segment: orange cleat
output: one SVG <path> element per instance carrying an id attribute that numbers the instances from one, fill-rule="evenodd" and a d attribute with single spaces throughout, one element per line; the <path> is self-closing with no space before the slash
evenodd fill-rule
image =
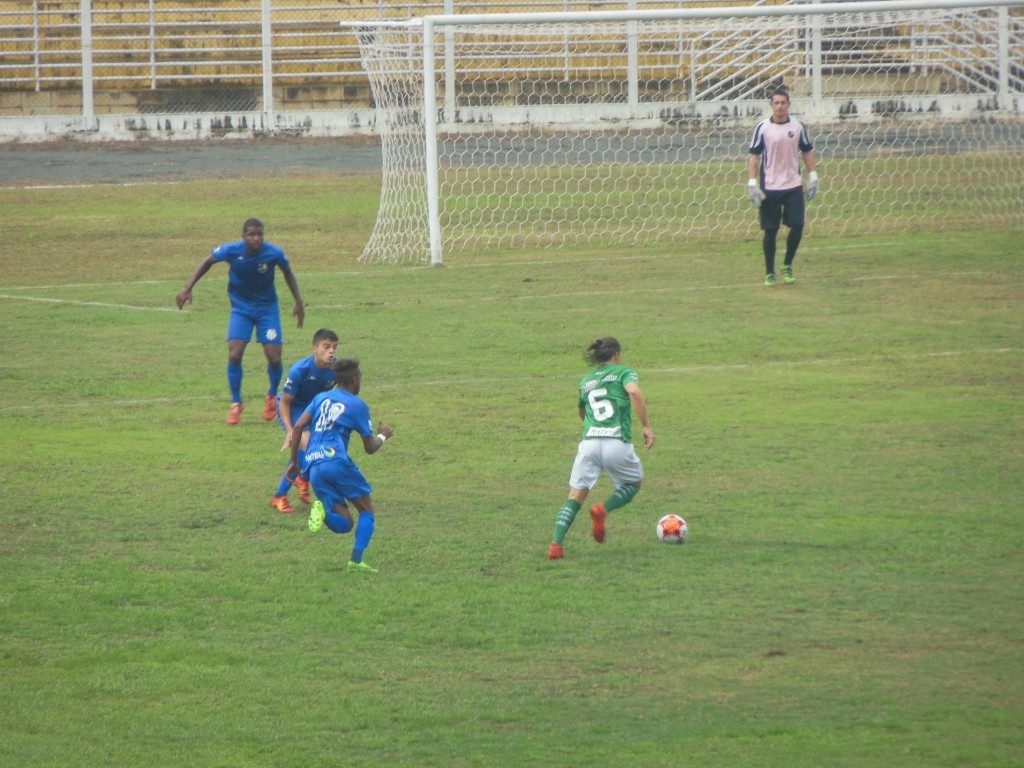
<path id="1" fill-rule="evenodd" d="M 557 559 L 562 559 L 564 556 L 564 546 L 553 541 L 550 545 L 547 557 L 552 560 Z"/>
<path id="2" fill-rule="evenodd" d="M 295 510 L 288 500 L 286 496 L 274 496 L 270 501 L 270 506 L 278 511 L 282 513 L 291 513 Z"/>
<path id="3" fill-rule="evenodd" d="M 277 415 L 277 396 L 267 394 L 265 401 L 265 406 L 263 412 L 263 418 L 268 421 L 271 421 L 275 419 Z"/>
<path id="4" fill-rule="evenodd" d="M 304 503 L 311 504 L 313 500 L 310 488 L 310 483 L 300 476 L 297 476 L 293 483 L 298 491 L 299 497 Z"/>
<path id="5" fill-rule="evenodd" d="M 592 506 L 590 513 L 592 521 L 592 531 L 594 540 L 599 543 L 605 542 L 605 524 L 607 513 L 602 502 Z"/>
<path id="6" fill-rule="evenodd" d="M 226 421 L 227 425 L 235 425 L 239 424 L 243 406 L 241 402 L 236 402 L 231 405 Z"/>

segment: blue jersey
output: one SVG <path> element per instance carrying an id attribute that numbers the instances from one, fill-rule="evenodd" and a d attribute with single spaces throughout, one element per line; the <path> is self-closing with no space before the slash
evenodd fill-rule
<path id="1" fill-rule="evenodd" d="M 274 283 L 275 267 L 290 268 L 290 265 L 282 249 L 265 241 L 257 254 L 248 252 L 244 239 L 230 243 L 224 244 L 213 249 L 211 254 L 215 262 L 227 262 L 229 266 L 228 293 L 232 305 L 263 307 L 277 305 L 277 298 Z"/>
<path id="2" fill-rule="evenodd" d="M 317 394 L 333 389 L 335 382 L 333 367 L 321 368 L 316 365 L 314 356 L 310 355 L 293 364 L 289 370 L 287 378 L 282 388 L 282 394 L 286 393 L 292 396 L 291 407 L 294 422 L 305 408 L 309 405 Z"/>
<path id="3" fill-rule="evenodd" d="M 311 434 L 306 451 L 306 467 L 328 460 L 339 460 L 354 465 L 348 454 L 349 437 L 353 430 L 364 437 L 372 437 L 373 431 L 368 405 L 360 398 L 344 389 L 335 388 L 317 395 L 304 412 L 311 415 L 309 427 Z"/>

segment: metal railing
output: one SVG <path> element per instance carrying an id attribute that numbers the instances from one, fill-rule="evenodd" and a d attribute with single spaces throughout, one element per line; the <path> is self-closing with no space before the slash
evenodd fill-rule
<path id="1" fill-rule="evenodd" d="M 0 0 L 0 135 L 8 119 L 76 118 L 83 130 L 93 130 L 100 118 L 190 115 L 242 111 L 256 114 L 265 128 L 280 126 L 280 114 L 309 114 L 350 111 L 349 124 L 361 123 L 374 104 L 362 62 L 353 21 L 399 19 L 456 13 L 612 11 L 661 11 L 680 8 L 817 4 L 819 0 L 425 0 L 399 3 L 386 0 L 306 3 L 289 0 Z M 964 32 L 956 41 L 943 41 L 962 50 L 952 67 L 947 56 L 939 65 L 930 61 L 929 29 L 880 30 L 878 36 L 851 41 L 840 50 L 814 50 L 822 30 L 809 27 L 802 34 L 809 79 L 841 72 L 850 75 L 891 66 L 926 72 L 938 68 L 965 89 L 994 90 L 1002 94 L 1024 92 L 1024 8 L 1013 7 Z M 700 42 L 699 56 L 685 35 L 665 41 L 661 51 L 643 54 L 636 64 L 639 78 L 652 81 L 668 77 L 689 79 L 691 101 L 741 97 L 764 76 L 759 63 L 736 58 L 736 31 L 725 30 Z M 996 38 L 1012 65 L 994 70 L 976 55 L 980 39 L 987 45 Z M 501 66 L 483 59 L 463 65 L 493 72 L 501 80 Z"/>

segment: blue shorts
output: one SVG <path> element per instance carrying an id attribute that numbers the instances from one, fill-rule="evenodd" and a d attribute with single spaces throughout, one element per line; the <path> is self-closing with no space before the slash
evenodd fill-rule
<path id="1" fill-rule="evenodd" d="M 352 460 L 335 460 L 319 461 L 308 467 L 304 473 L 308 478 L 318 499 L 322 501 L 326 509 L 333 510 L 336 503 L 344 505 L 347 501 L 370 495 L 373 489 Z"/>
<path id="2" fill-rule="evenodd" d="M 247 343 L 252 339 L 253 329 L 257 330 L 256 339 L 260 344 L 283 344 L 283 335 L 279 308 L 276 304 L 262 308 L 232 306 L 227 332 L 227 341 L 241 341 Z"/>

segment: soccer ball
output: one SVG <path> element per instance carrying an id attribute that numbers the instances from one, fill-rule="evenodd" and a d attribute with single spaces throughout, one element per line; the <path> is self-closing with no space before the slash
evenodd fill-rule
<path id="1" fill-rule="evenodd" d="M 688 531 L 686 521 L 680 516 L 673 514 L 669 514 L 664 516 L 658 521 L 656 530 L 659 540 L 668 544 L 681 544 L 685 541 Z"/>

